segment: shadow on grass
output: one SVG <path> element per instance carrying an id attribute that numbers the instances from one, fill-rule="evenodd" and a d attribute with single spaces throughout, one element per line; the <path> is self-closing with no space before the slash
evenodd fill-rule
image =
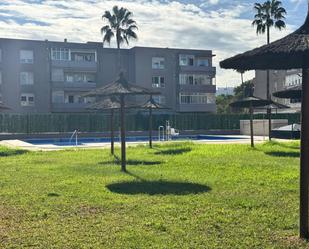
<path id="1" fill-rule="evenodd" d="M 163 163 L 160 161 L 155 161 L 137 160 L 127 160 L 126 163 L 128 165 L 134 166 L 139 165 L 147 165 L 145 166 L 158 165 Z M 101 165 L 113 165 L 118 164 L 116 165 L 121 165 L 121 159 L 116 155 L 114 155 L 115 160 L 114 161 L 100 162 L 98 163 Z"/>
<path id="2" fill-rule="evenodd" d="M 160 161 L 153 161 L 137 160 L 127 160 L 126 164 L 130 166 L 131 164 L 131 166 L 135 166 L 139 165 L 141 166 L 146 165 L 144 166 L 158 165 L 163 163 Z M 100 165 L 121 165 L 121 161 L 116 160 L 114 161 L 109 161 L 103 162 L 99 162 Z"/>
<path id="3" fill-rule="evenodd" d="M 188 147 L 189 148 L 179 148 L 164 150 L 160 150 L 154 153 L 157 155 L 175 155 L 187 153 L 191 151 L 192 149 Z"/>
<path id="4" fill-rule="evenodd" d="M 120 194 L 135 195 L 139 194 L 158 195 L 185 195 L 203 193 L 208 192 L 212 189 L 207 186 L 199 184 L 180 182 L 158 181 L 133 181 L 129 182 L 124 182 L 111 184 L 106 186 L 110 191 L 116 193 Z"/>
<path id="5" fill-rule="evenodd" d="M 58 197 L 61 195 L 57 193 L 48 193 L 47 196 L 50 197 Z"/>
<path id="6" fill-rule="evenodd" d="M 0 157 L 6 157 L 20 155 L 27 153 L 29 152 L 26 150 L 12 150 L 8 149 L 6 150 L 0 150 Z"/>
<path id="7" fill-rule="evenodd" d="M 297 158 L 298 157 L 299 159 L 300 155 L 300 152 L 285 152 L 275 151 L 271 151 L 269 152 L 265 152 L 266 155 L 277 157 L 293 157 Z"/>

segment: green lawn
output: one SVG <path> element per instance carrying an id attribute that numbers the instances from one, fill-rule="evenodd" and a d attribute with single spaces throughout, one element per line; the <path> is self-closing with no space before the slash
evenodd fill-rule
<path id="1" fill-rule="evenodd" d="M 298 207 L 299 143 L 295 143 L 258 145 L 255 150 L 246 145 L 200 145 L 188 143 L 164 145 L 151 150 L 143 146 L 128 149 L 128 173 L 120 173 L 120 167 L 109 154 L 109 150 L 72 150 L 56 152 L 32 152 L 14 151 L 4 148 L 0 148 L 0 248 L 134 248 L 138 249 L 143 248 L 182 248 L 308 248 L 309 244 L 298 240 Z"/>

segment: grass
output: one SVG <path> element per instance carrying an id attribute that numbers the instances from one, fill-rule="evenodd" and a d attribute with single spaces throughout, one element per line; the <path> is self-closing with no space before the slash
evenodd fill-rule
<path id="1" fill-rule="evenodd" d="M 109 154 L 109 150 L 71 150 L 55 152 L 25 152 L 0 148 L 0 248 L 169 248 L 291 248 L 309 248 L 308 243 L 298 240 L 298 194 L 299 162 L 299 142 L 285 144 L 275 143 L 267 143 L 252 149 L 245 145 L 202 145 L 187 143 L 158 146 L 151 150 L 143 146 L 128 149 L 128 173 L 121 173 L 119 164 Z"/>

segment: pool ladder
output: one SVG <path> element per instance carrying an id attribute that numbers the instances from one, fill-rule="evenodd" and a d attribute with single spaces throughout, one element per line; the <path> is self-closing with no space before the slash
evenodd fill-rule
<path id="1" fill-rule="evenodd" d="M 74 130 L 74 131 L 71 137 L 70 138 L 69 143 L 71 144 L 74 137 L 75 135 L 75 146 L 78 146 L 78 130 Z"/>
<path id="2" fill-rule="evenodd" d="M 158 131 L 158 141 L 165 141 L 165 130 L 164 126 L 159 126 Z"/>

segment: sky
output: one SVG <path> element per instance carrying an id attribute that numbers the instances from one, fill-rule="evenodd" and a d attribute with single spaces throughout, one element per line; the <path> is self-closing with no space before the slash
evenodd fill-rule
<path id="1" fill-rule="evenodd" d="M 256 35 L 255 28 L 251 25 L 254 14 L 253 6 L 255 2 L 261 2 L 265 0 L 127 0 L 117 1 L 113 0 L 0 0 L 0 37 L 12 38 L 61 41 L 65 38 L 72 42 L 103 41 L 99 30 L 105 23 L 100 19 L 105 10 L 110 10 L 115 5 L 125 7 L 134 13 L 134 18 L 139 26 L 138 35 L 138 41 L 132 41 L 129 47 L 142 46 L 213 50 L 214 56 L 214 64 L 217 68 L 216 83 L 218 87 L 235 86 L 240 84 L 240 75 L 234 71 L 220 69 L 219 62 L 224 59 L 234 55 L 265 44 L 266 40 L 266 35 Z M 287 27 L 284 31 L 271 30 L 271 40 L 279 39 L 298 28 L 304 21 L 307 10 L 307 0 L 281 0 L 287 11 L 286 21 Z M 245 79 L 254 78 L 254 72 L 245 72 Z M 111 47 L 116 46 L 112 42 Z"/>

